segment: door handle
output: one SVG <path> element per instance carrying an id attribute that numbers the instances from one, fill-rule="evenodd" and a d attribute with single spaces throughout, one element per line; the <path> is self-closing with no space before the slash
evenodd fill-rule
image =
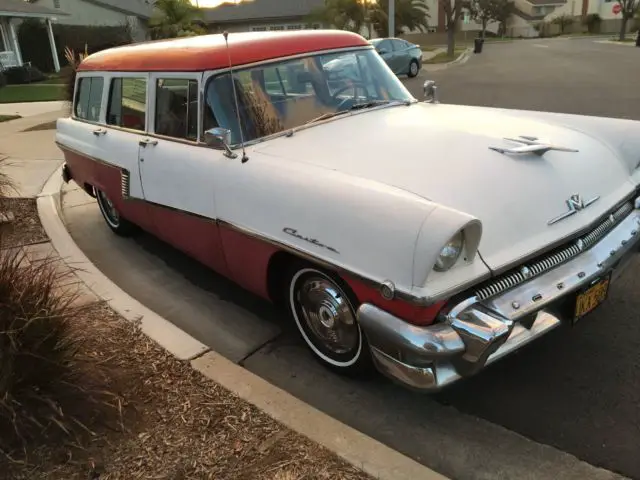
<path id="1" fill-rule="evenodd" d="M 104 135 L 107 133 L 107 130 L 103 128 L 98 128 L 94 130 L 93 129 L 93 134 L 97 136 Z"/>
<path id="2" fill-rule="evenodd" d="M 157 140 L 145 139 L 144 140 L 140 140 L 139 143 L 140 146 L 145 147 L 148 145 L 154 146 L 157 145 L 158 141 Z"/>

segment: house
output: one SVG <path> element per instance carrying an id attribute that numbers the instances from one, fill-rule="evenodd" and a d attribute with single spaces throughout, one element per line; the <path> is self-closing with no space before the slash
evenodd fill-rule
<path id="1" fill-rule="evenodd" d="M 30 18 L 36 18 L 44 20 L 47 27 L 49 43 L 54 65 L 56 72 L 60 69 L 52 27 L 52 22 L 67 15 L 63 12 L 60 12 L 41 6 L 28 3 L 22 0 L 0 0 L 0 71 L 4 70 L 5 68 L 24 65 L 17 33 L 17 26 L 23 19 Z"/>
<path id="2" fill-rule="evenodd" d="M 133 41 L 144 41 L 147 37 L 147 23 L 152 13 L 153 8 L 151 0 L 30 0 L 31 4 L 57 12 L 64 13 L 56 22 L 62 25 L 89 26 L 116 26 L 129 25 Z"/>
<path id="3" fill-rule="evenodd" d="M 580 29 L 586 28 L 580 25 L 581 20 L 589 15 L 598 14 L 601 20 L 600 27 L 600 32 L 605 33 L 616 33 L 620 31 L 622 18 L 622 13 L 614 13 L 614 6 L 618 4 L 617 0 L 570 0 L 561 8 L 556 9 L 545 17 L 544 22 L 551 23 L 556 17 L 567 15 L 576 18 L 575 24 Z M 630 31 L 634 27 L 634 22 L 630 21 L 627 26 Z"/>
<path id="4" fill-rule="evenodd" d="M 324 0 L 254 0 L 237 3 L 226 3 L 214 8 L 205 9 L 204 17 L 210 31 L 214 33 L 226 30 L 231 32 L 236 31 L 258 31 L 291 30 L 310 28 L 308 18 L 312 11 L 324 5 Z M 310 27 L 320 28 L 319 23 Z"/>

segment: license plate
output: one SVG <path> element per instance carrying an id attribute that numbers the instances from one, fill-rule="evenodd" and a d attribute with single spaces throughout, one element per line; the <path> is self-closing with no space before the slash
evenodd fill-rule
<path id="1" fill-rule="evenodd" d="M 599 306 L 607 297 L 610 281 L 610 274 L 608 276 L 597 280 L 593 283 L 588 288 L 577 295 L 573 322 L 576 322 Z"/>

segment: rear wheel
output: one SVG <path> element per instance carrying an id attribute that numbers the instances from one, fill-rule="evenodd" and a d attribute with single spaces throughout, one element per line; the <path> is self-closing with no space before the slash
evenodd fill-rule
<path id="1" fill-rule="evenodd" d="M 135 229 L 135 225 L 123 218 L 113 203 L 106 194 L 106 193 L 98 189 L 95 189 L 96 198 L 102 215 L 110 229 L 117 234 L 123 236 L 131 235 Z"/>
<path id="2" fill-rule="evenodd" d="M 412 78 L 418 75 L 419 71 L 419 66 L 418 61 L 414 59 L 410 62 L 408 76 Z"/>
<path id="3" fill-rule="evenodd" d="M 298 263 L 291 269 L 287 286 L 287 300 L 288 307 L 302 338 L 314 355 L 323 365 L 341 374 L 362 376 L 371 372 L 372 363 L 370 350 L 356 318 L 356 299 L 341 282 L 331 275 L 309 264 Z"/>

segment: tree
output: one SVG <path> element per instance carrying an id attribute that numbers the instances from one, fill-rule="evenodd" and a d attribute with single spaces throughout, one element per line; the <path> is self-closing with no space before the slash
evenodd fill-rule
<path id="1" fill-rule="evenodd" d="M 616 0 L 621 7 L 621 11 L 622 17 L 621 27 L 619 35 L 619 40 L 624 41 L 626 33 L 628 21 L 633 18 L 636 13 L 640 10 L 640 0 Z"/>
<path id="2" fill-rule="evenodd" d="M 499 29 L 498 34 L 503 37 L 506 33 L 507 24 L 510 16 L 514 13 L 515 9 L 515 3 L 511 0 L 493 0 L 492 3 L 493 19 L 499 23 Z"/>
<path id="3" fill-rule="evenodd" d="M 564 34 L 567 27 L 571 26 L 574 22 L 575 18 L 570 15 L 565 14 L 557 17 L 552 20 L 552 22 L 560 27 L 560 30 L 561 34 Z"/>
<path id="4" fill-rule="evenodd" d="M 324 25 L 333 27 L 340 30 L 345 30 L 360 33 L 367 19 L 366 9 L 367 3 L 360 0 L 325 0 L 324 5 L 311 12 L 308 19 L 309 23 L 319 22 Z"/>
<path id="5" fill-rule="evenodd" d="M 514 5 L 512 1 L 504 0 L 469 0 L 464 6 L 469 9 L 471 18 L 480 23 L 482 27 L 481 35 L 484 39 L 488 22 L 494 21 L 499 22 L 502 36 L 506 30 L 506 24 L 510 15 L 513 13 Z"/>
<path id="6" fill-rule="evenodd" d="M 588 14 L 583 20 L 583 24 L 586 26 L 589 33 L 597 33 L 599 32 L 602 19 L 598 13 L 594 13 L 592 14 Z"/>
<path id="7" fill-rule="evenodd" d="M 377 4 L 372 5 L 370 12 L 370 17 L 373 27 L 378 35 L 382 37 L 397 36 L 401 34 L 405 28 L 409 30 L 419 30 L 424 32 L 428 30 L 429 8 L 423 0 L 395 0 L 394 21 L 394 26 L 395 32 L 389 34 L 388 30 L 389 12 L 388 8 L 389 4 L 388 0 L 378 0 Z"/>
<path id="8" fill-rule="evenodd" d="M 149 22 L 151 38 L 156 39 L 171 38 L 198 35 L 206 33 L 206 30 L 197 23 L 202 17 L 202 11 L 191 3 L 190 0 L 156 0 L 154 4 L 154 13 Z"/>
<path id="9" fill-rule="evenodd" d="M 447 56 L 451 58 L 454 56 L 455 48 L 455 35 L 463 9 L 466 3 L 464 0 L 439 0 L 445 15 L 445 27 L 447 31 Z"/>

